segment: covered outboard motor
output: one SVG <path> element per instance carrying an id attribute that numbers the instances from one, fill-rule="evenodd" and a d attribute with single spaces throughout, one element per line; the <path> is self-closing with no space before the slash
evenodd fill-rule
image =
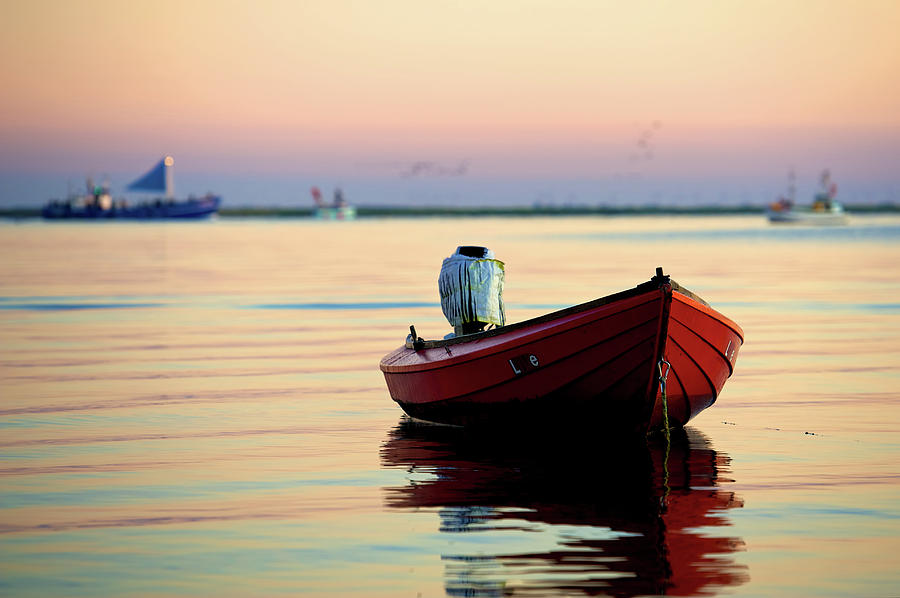
<path id="1" fill-rule="evenodd" d="M 487 248 L 476 246 L 461 246 L 449 257 L 444 259 L 439 278 L 439 288 L 442 310 L 457 335 L 469 334 L 481 331 L 488 324 L 500 326 L 505 325 L 505 310 L 502 296 L 505 272 L 503 262 L 494 258 L 494 253 Z"/>

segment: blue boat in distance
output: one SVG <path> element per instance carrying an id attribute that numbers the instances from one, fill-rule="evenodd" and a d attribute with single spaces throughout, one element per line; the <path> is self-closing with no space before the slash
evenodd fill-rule
<path id="1" fill-rule="evenodd" d="M 71 195 L 64 200 L 52 200 L 46 204 L 42 210 L 43 218 L 50 219 L 195 219 L 209 217 L 218 211 L 221 201 L 219 196 L 209 193 L 201 197 L 190 196 L 183 200 L 174 199 L 174 159 L 170 156 L 165 156 L 144 175 L 128 185 L 127 190 L 165 193 L 162 197 L 132 203 L 125 199 L 112 197 L 108 183 L 96 186 L 91 178 L 87 178 L 87 189 L 85 195 Z"/>

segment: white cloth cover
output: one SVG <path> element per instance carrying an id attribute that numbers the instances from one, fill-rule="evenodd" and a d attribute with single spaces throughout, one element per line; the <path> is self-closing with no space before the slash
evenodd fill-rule
<path id="1" fill-rule="evenodd" d="M 444 259 L 438 281 L 442 310 L 449 323 L 455 327 L 471 322 L 481 322 L 501 326 L 505 324 L 505 310 L 502 296 L 505 274 L 503 262 L 493 258 L 474 258 L 457 254 Z"/>

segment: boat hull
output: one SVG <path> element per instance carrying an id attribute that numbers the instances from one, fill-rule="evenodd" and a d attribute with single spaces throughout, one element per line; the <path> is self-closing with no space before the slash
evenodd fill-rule
<path id="1" fill-rule="evenodd" d="M 411 342 L 384 357 L 380 363 L 391 397 L 412 417 L 433 422 L 467 426 L 488 424 L 577 420 L 608 429 L 644 431 L 664 426 L 666 411 L 670 427 L 683 425 L 714 402 L 731 373 L 744 335 L 739 326 L 666 277 L 660 276 L 634 289 L 511 326 L 445 341 Z M 660 365 L 666 372 L 665 384 L 660 386 Z M 663 409 L 663 390 L 667 409 Z"/>
<path id="2" fill-rule="evenodd" d="M 354 220 L 356 217 L 356 208 L 353 206 L 343 206 L 341 207 L 317 207 L 314 212 L 314 218 L 320 220 Z"/>
<path id="3" fill-rule="evenodd" d="M 120 208 L 102 209 L 96 206 L 74 206 L 69 202 L 52 202 L 43 208 L 42 215 L 45 219 L 64 219 L 103 220 L 114 219 L 119 220 L 200 219 L 209 217 L 218 211 L 221 201 L 218 196 L 207 196 L 201 198 L 182 200 L 157 200 Z"/>
<path id="4" fill-rule="evenodd" d="M 847 215 L 843 210 L 825 211 L 817 211 L 806 209 L 776 210 L 768 209 L 767 215 L 770 222 L 781 224 L 795 224 L 818 225 L 826 226 L 847 224 L 848 220 Z"/>

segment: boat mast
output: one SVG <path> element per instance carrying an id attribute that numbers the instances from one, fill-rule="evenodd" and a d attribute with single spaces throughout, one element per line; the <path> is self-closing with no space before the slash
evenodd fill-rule
<path id="1" fill-rule="evenodd" d="M 795 199 L 796 187 L 796 174 L 793 168 L 790 168 L 788 175 L 788 198 L 791 203 L 793 203 Z"/>
<path id="2" fill-rule="evenodd" d="M 165 177 L 165 199 L 174 199 L 174 157 L 166 155 L 164 159 Z"/>

